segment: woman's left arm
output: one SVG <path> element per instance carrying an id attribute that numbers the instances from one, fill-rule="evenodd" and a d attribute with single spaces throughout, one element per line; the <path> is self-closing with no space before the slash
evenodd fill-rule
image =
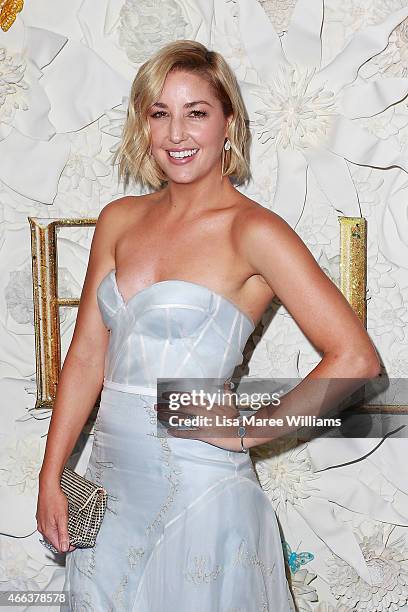
<path id="1" fill-rule="evenodd" d="M 256 412 L 257 417 L 271 418 L 283 418 L 284 426 L 276 428 L 249 427 L 245 442 L 246 447 L 257 446 L 298 428 L 287 424 L 286 415 L 323 415 L 380 372 L 380 362 L 375 348 L 362 323 L 343 294 L 321 269 L 302 240 L 286 221 L 273 212 L 263 208 L 250 213 L 241 236 L 240 247 L 243 255 L 251 265 L 266 281 L 312 344 L 323 356 L 320 362 L 297 386 L 284 396 L 278 408 L 269 406 L 263 407 Z"/>

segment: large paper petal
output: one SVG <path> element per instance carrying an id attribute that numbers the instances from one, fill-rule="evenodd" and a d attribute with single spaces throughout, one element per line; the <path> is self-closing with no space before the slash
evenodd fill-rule
<path id="1" fill-rule="evenodd" d="M 372 579 L 363 554 L 356 538 L 350 527 L 335 517 L 327 500 L 320 499 L 313 497 L 310 501 L 305 502 L 303 506 L 296 507 L 297 511 L 303 518 L 310 528 L 315 532 L 318 537 L 322 539 L 333 552 L 353 567 L 356 571 L 368 584 L 372 584 Z"/>
<path id="2" fill-rule="evenodd" d="M 305 204 L 306 194 L 306 176 L 307 164 L 305 158 L 299 151 L 288 148 L 284 149 L 279 147 L 277 150 L 278 160 L 278 166 L 277 183 L 272 210 L 286 220 L 288 224 L 294 228 L 300 219 Z"/>
<path id="3" fill-rule="evenodd" d="M 212 29 L 211 27 L 214 16 L 214 0 L 195 0 L 195 5 L 199 10 L 200 20 L 193 19 L 191 14 L 189 15 L 191 24 L 193 25 L 195 31 L 193 35 L 194 39 L 208 47 L 212 47 Z"/>
<path id="4" fill-rule="evenodd" d="M 78 19 L 83 31 L 83 39 L 85 44 L 92 49 L 110 66 L 115 67 L 126 79 L 131 80 L 135 75 L 135 67 L 131 64 L 123 50 L 116 42 L 115 30 L 120 19 L 120 10 L 123 5 L 123 0 L 98 0 L 98 10 L 95 10 L 95 4 L 93 0 L 83 0 L 78 15 Z"/>
<path id="5" fill-rule="evenodd" d="M 84 35 L 84 42 L 100 56 L 109 66 L 113 67 L 129 81 L 134 79 L 138 65 L 130 61 L 125 51 L 118 42 L 118 30 L 120 26 L 121 10 L 124 5 L 123 0 L 98 0 L 97 11 L 94 0 L 83 0 L 78 16 Z M 192 2 L 188 0 L 179 0 L 176 4 L 180 6 L 186 17 L 187 26 L 185 38 L 196 40 L 203 43 L 211 48 L 211 26 L 213 19 L 213 0 L 201 0 Z M 161 4 L 151 2 L 145 5 L 152 14 L 152 18 L 156 19 L 154 13 L 161 10 Z M 157 49 L 171 40 L 161 39 L 160 32 L 158 32 L 157 43 Z M 146 45 L 146 55 L 143 61 L 147 60 L 152 54 Z M 152 24 L 153 37 L 158 24 Z"/>
<path id="6" fill-rule="evenodd" d="M 327 82 L 327 87 L 337 93 L 346 85 L 354 81 L 361 65 L 380 52 L 387 46 L 390 33 L 408 16 L 408 6 L 388 16 L 381 24 L 373 25 L 355 33 L 342 51 L 324 68 L 314 76 L 313 85 L 322 86 Z"/>
<path id="7" fill-rule="evenodd" d="M 282 44 L 286 58 L 292 63 L 308 67 L 315 67 L 320 68 L 321 60 L 321 32 L 323 16 L 323 0 L 298 0 L 293 11 L 287 34 L 283 37 Z"/>
<path id="8" fill-rule="evenodd" d="M 358 164 L 383 168 L 387 168 L 394 165 L 399 166 L 408 172 L 408 156 L 401 153 L 397 147 L 392 144 L 391 137 L 387 140 L 381 140 L 349 119 L 339 115 L 333 124 L 326 145 L 328 149 L 354 163 Z"/>
<path id="9" fill-rule="evenodd" d="M 76 131 L 93 122 L 103 115 L 106 110 L 112 108 L 120 103 L 123 96 L 129 93 L 130 83 L 111 68 L 92 50 L 74 41 L 69 41 L 61 52 L 45 71 L 44 76 L 41 81 L 51 103 L 51 111 L 49 117 L 58 132 Z M 76 70 L 71 70 L 74 65 Z"/>
<path id="10" fill-rule="evenodd" d="M 28 83 L 29 88 L 26 93 L 27 99 L 27 109 L 16 112 L 12 123 L 13 127 L 29 138 L 43 140 L 49 140 L 55 133 L 55 129 L 49 119 L 50 103 L 40 81 L 36 77 L 35 73 L 40 70 L 27 59 L 27 69 L 24 79 Z M 31 64 L 32 69 L 28 68 Z"/>
<path id="11" fill-rule="evenodd" d="M 345 88 L 339 100 L 342 113 L 351 119 L 362 117 L 370 117 L 382 112 L 391 105 L 395 104 L 405 98 L 408 92 L 408 79 L 404 78 L 388 78 L 363 84 L 355 84 L 354 86 Z"/>
<path id="12" fill-rule="evenodd" d="M 23 13 L 25 26 L 36 27 L 50 31 L 48 32 L 58 33 L 71 39 L 80 40 L 82 35 L 81 29 L 78 21 L 77 14 L 79 8 L 84 0 L 70 0 L 69 5 L 63 5 L 53 0 L 35 0 L 35 2 L 25 2 Z M 66 6 L 68 10 L 64 10 L 63 17 L 61 11 Z"/>
<path id="13" fill-rule="evenodd" d="M 356 438 L 348 438 L 344 439 L 338 438 L 326 438 L 322 436 L 312 440 L 308 445 L 307 449 L 315 472 L 357 461 L 363 459 L 382 443 L 382 439 Z"/>
<path id="14" fill-rule="evenodd" d="M 68 140 L 65 136 L 56 134 L 50 141 L 46 142 L 27 138 L 14 129 L 8 137 L 0 142 L 0 158 L 2 162 L 0 166 L 0 179 L 9 187 L 21 195 L 40 202 L 51 204 L 56 196 L 59 178 L 66 163 L 70 148 Z M 29 171 L 21 172 L 21 160 L 24 160 L 24 168 Z"/>
<path id="15" fill-rule="evenodd" d="M 408 512 L 405 516 L 401 514 L 394 508 L 392 503 L 383 498 L 376 492 L 359 479 L 355 478 L 355 474 L 348 476 L 345 472 L 348 468 L 338 468 L 335 472 L 331 470 L 327 471 L 321 473 L 321 480 L 319 480 L 319 485 L 324 492 L 328 500 L 350 510 L 370 517 L 374 520 L 404 526 L 408 526 Z"/>
<path id="16" fill-rule="evenodd" d="M 351 176 L 346 160 L 338 155 L 336 155 L 325 149 L 324 148 L 305 148 L 304 153 L 309 165 L 318 183 L 330 202 L 337 211 L 343 215 L 348 216 L 360 216 L 359 203 L 356 189 Z"/>
<path id="17" fill-rule="evenodd" d="M 26 27 L 25 32 L 25 42 L 29 57 L 35 63 L 39 69 L 43 68 L 53 60 L 67 42 L 68 38 L 42 28 L 32 27 Z"/>
<path id="18" fill-rule="evenodd" d="M 252 65 L 258 73 L 261 81 L 270 81 L 273 76 L 277 71 L 279 64 L 286 61 L 283 54 L 280 40 L 276 32 L 261 5 L 255 0 L 240 0 L 239 5 L 239 17 L 238 21 L 242 40 Z"/>
<path id="19" fill-rule="evenodd" d="M 369 459 L 377 468 L 386 479 L 401 491 L 408 494 L 408 483 L 406 463 L 407 447 L 407 442 L 406 438 L 388 438 L 384 443 Z"/>

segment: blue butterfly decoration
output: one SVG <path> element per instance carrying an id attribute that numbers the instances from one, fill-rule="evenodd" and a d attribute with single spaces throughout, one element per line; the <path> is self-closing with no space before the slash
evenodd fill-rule
<path id="1" fill-rule="evenodd" d="M 314 555 L 309 552 L 300 552 L 292 551 L 291 547 L 286 541 L 282 541 L 285 559 L 286 559 L 292 573 L 296 573 L 302 566 L 314 559 Z"/>

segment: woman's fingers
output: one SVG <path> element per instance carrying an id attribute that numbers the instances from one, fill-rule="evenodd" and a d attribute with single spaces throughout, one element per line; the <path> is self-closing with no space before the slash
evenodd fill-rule
<path id="1" fill-rule="evenodd" d="M 65 512 L 57 516 L 58 541 L 58 547 L 61 552 L 68 552 L 70 547 L 69 541 L 68 526 L 68 507 Z"/>
<path id="2" fill-rule="evenodd" d="M 36 528 L 43 536 L 44 540 L 53 546 L 56 550 L 60 551 L 59 544 L 59 534 L 57 524 L 56 522 L 44 528 Z"/>
<path id="3" fill-rule="evenodd" d="M 60 552 L 67 552 L 69 549 L 69 537 L 67 528 L 67 524 L 68 518 L 66 514 L 61 514 L 54 517 L 54 522 L 44 530 L 43 534 L 45 539 L 51 544 Z"/>
<path id="4" fill-rule="evenodd" d="M 43 536 L 44 543 L 50 550 L 55 549 L 53 552 L 57 552 L 61 553 L 75 550 L 75 546 L 70 545 L 69 541 L 68 526 L 68 501 L 60 486 L 57 487 L 44 485 L 40 488 L 37 503 L 36 519 L 37 521 L 37 529 Z"/>

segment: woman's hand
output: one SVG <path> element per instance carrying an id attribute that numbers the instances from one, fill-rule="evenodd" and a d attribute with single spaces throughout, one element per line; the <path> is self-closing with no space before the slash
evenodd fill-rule
<path id="1" fill-rule="evenodd" d="M 240 436 L 238 436 L 239 418 L 240 413 L 231 394 L 229 382 L 224 382 L 224 397 L 229 395 L 231 399 L 227 399 L 221 404 L 214 404 L 210 409 L 210 403 L 206 400 L 199 404 L 180 405 L 176 410 L 171 410 L 166 403 L 153 405 L 157 411 L 157 417 L 166 427 L 168 433 L 172 436 L 200 440 L 226 450 L 242 452 Z M 170 423 L 170 416 L 182 426 L 186 418 L 198 417 L 199 424 L 194 423 L 191 429 L 181 429 Z M 164 393 L 165 400 L 168 394 Z"/>
<path id="2" fill-rule="evenodd" d="M 37 529 L 44 537 L 44 539 L 54 546 L 60 552 L 72 552 L 76 547 L 69 544 L 69 538 L 67 526 L 68 524 L 68 501 L 66 496 L 59 485 L 49 484 L 45 483 L 40 483 L 37 505 L 36 517 L 37 521 Z"/>

